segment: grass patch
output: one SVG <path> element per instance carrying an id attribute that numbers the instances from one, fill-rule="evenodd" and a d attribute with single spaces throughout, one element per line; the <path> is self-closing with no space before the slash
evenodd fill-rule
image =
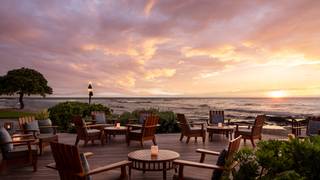
<path id="1" fill-rule="evenodd" d="M 35 114 L 36 113 L 25 111 L 23 111 L 15 109 L 0 109 L 0 119 L 14 119 L 18 118 L 22 116 L 30 116 Z"/>

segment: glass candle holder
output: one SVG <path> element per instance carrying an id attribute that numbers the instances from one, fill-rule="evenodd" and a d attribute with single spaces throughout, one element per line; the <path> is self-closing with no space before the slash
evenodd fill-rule
<path id="1" fill-rule="evenodd" d="M 222 127 L 224 125 L 222 123 L 218 123 L 218 127 Z"/>
<path id="2" fill-rule="evenodd" d="M 159 151 L 158 147 L 159 146 L 153 145 L 151 147 L 151 156 L 157 156 Z"/>

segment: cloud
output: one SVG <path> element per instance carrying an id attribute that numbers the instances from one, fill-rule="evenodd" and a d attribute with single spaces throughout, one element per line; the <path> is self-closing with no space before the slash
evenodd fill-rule
<path id="1" fill-rule="evenodd" d="M 264 89 L 283 89 L 299 86 L 311 87 L 320 84 L 320 51 L 320 18 L 320 1 L 305 0 L 263 1 L 229 1 L 207 0 L 200 1 L 186 0 L 88 1 L 34 1 L 4 0 L 0 3 L 0 75 L 14 68 L 27 67 L 36 69 L 45 75 L 54 91 L 54 95 L 74 95 L 81 96 L 87 93 L 87 83 L 92 80 L 95 90 L 95 95 L 141 96 L 146 95 L 220 95 L 261 95 Z M 314 89 L 304 91 L 316 95 Z M 309 94 L 299 90 L 295 94 Z"/>
<path id="2" fill-rule="evenodd" d="M 170 77 L 175 76 L 173 75 L 177 72 L 176 71 L 175 69 L 157 69 L 153 70 L 150 70 L 145 73 L 145 79 L 150 80 L 152 80 L 156 78 L 163 77 Z"/>

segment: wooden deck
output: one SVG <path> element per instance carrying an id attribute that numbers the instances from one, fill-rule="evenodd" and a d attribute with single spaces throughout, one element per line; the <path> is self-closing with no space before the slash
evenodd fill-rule
<path id="1" fill-rule="evenodd" d="M 105 165 L 122 160 L 126 160 L 128 153 L 141 148 L 138 142 L 132 142 L 130 147 L 127 147 L 124 136 L 119 135 L 111 139 L 108 144 L 101 146 L 97 141 L 95 145 L 90 144 L 86 147 L 82 147 L 84 142 L 80 141 L 80 151 L 85 152 L 92 152 L 95 154 L 88 159 L 91 168 L 93 168 Z M 212 150 L 220 151 L 228 145 L 228 139 L 221 135 L 213 135 L 213 142 L 208 142 L 208 139 L 204 145 L 200 138 L 198 142 L 194 142 L 194 138 L 190 140 L 189 144 L 185 144 L 185 140 L 180 143 L 179 138 L 180 134 L 157 134 L 157 142 L 160 149 L 167 149 L 175 151 L 180 154 L 180 158 L 186 160 L 199 161 L 200 155 L 194 151 L 198 148 L 204 148 Z M 39 157 L 38 164 L 38 172 L 32 172 L 32 167 L 23 167 L 11 169 L 4 175 L 0 175 L 0 179 L 3 180 L 54 180 L 59 179 L 58 173 L 56 171 L 46 168 L 45 165 L 54 162 L 51 153 L 50 147 L 47 147 L 44 151 L 43 155 Z M 185 168 L 185 175 L 195 177 L 198 179 L 211 179 L 212 171 L 192 168 Z M 162 179 L 162 172 L 147 172 L 144 174 L 140 171 L 132 170 L 132 179 L 135 180 L 150 179 L 154 180 L 158 179 Z M 120 174 L 120 170 L 113 170 L 107 172 L 92 176 L 96 180 L 105 179 L 117 179 Z M 59 141 L 68 144 L 74 144 L 76 135 L 63 133 L 64 134 L 59 134 Z M 215 163 L 217 157 L 208 157 L 205 162 L 208 163 Z M 282 138 L 278 136 L 264 135 L 262 139 L 271 139 Z M 172 179 L 174 172 L 173 170 L 167 172 L 167 179 Z M 149 149 L 152 143 L 150 140 L 149 142 L 145 142 L 144 148 Z M 247 142 L 247 146 L 251 147 L 251 143 Z"/>

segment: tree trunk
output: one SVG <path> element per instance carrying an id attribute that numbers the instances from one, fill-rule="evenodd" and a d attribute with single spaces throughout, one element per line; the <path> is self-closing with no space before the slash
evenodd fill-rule
<path id="1" fill-rule="evenodd" d="M 19 94 L 19 97 L 20 109 L 23 109 L 24 107 L 23 97 L 24 95 L 21 91 Z"/>

